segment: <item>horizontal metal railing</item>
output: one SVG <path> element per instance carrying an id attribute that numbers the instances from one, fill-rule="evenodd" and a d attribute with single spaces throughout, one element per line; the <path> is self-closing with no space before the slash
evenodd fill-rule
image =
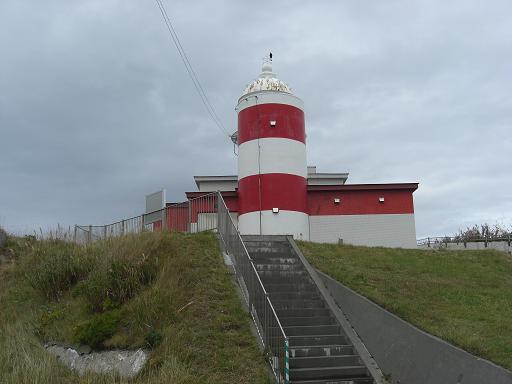
<path id="1" fill-rule="evenodd" d="M 448 244 L 462 244 L 466 246 L 469 243 L 484 243 L 485 247 L 488 243 L 495 242 L 507 242 L 510 247 L 512 239 L 512 235 L 507 236 L 500 236 L 478 237 L 471 237 L 465 238 L 458 236 L 450 236 L 428 237 L 417 239 L 417 246 L 422 247 L 437 247 Z"/>
<path id="2" fill-rule="evenodd" d="M 253 261 L 235 225 L 227 207 L 219 192 L 218 197 L 218 209 L 217 230 L 227 252 L 232 258 L 237 279 L 262 343 L 268 358 L 277 383 L 289 383 L 289 342 L 266 290 L 263 285 Z"/>
<path id="3" fill-rule="evenodd" d="M 217 193 L 213 192 L 205 195 L 182 202 L 169 204 L 165 208 L 105 225 L 75 225 L 73 236 L 73 240 L 78 243 L 87 243 L 98 240 L 146 231 L 165 230 L 180 232 L 191 233 L 213 230 L 217 228 Z"/>

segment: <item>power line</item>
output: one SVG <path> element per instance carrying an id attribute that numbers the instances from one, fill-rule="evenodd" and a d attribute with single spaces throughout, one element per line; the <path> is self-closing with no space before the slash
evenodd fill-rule
<path id="1" fill-rule="evenodd" d="M 231 138 L 231 136 L 216 113 L 215 109 L 209 100 L 186 54 L 164 6 L 162 0 L 155 0 L 159 8 L 170 35 L 175 45 L 195 88 L 200 97 L 202 102 L 213 121 L 223 134 Z"/>

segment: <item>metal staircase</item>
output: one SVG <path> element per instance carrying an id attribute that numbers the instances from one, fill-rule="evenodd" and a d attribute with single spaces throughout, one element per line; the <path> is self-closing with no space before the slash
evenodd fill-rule
<path id="1" fill-rule="evenodd" d="M 289 383 L 371 384 L 376 383 L 365 364 L 342 328 L 336 317 L 312 278 L 308 270 L 290 242 L 291 239 L 281 236 L 244 236 L 243 240 L 280 321 L 284 331 L 289 340 Z"/>

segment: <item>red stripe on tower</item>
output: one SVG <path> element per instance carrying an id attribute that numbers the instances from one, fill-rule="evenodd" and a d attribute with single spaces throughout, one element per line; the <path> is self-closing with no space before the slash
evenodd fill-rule
<path id="1" fill-rule="evenodd" d="M 286 138 L 299 141 L 305 143 L 304 111 L 294 106 L 282 104 L 261 104 L 246 108 L 239 112 L 238 119 L 238 144 L 242 144 L 248 141 L 264 137 L 275 137 Z"/>
<path id="2" fill-rule="evenodd" d="M 303 212 L 307 212 L 307 200 L 302 197 L 307 194 L 307 183 L 305 178 L 299 176 L 287 174 L 263 174 L 246 177 L 239 181 L 239 214 L 243 214 L 260 210 L 269 211 L 276 207 L 282 210 Z M 261 193 L 261 201 L 259 198 Z"/>

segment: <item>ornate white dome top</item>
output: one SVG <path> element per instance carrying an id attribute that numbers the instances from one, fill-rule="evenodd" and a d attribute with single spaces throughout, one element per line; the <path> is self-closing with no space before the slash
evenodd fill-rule
<path id="1" fill-rule="evenodd" d="M 253 81 L 246 87 L 243 94 L 245 95 L 249 93 L 260 91 L 275 91 L 288 93 L 292 94 L 290 87 L 284 82 L 278 79 L 272 71 L 272 64 L 271 59 L 263 63 L 262 69 L 262 73 Z"/>

